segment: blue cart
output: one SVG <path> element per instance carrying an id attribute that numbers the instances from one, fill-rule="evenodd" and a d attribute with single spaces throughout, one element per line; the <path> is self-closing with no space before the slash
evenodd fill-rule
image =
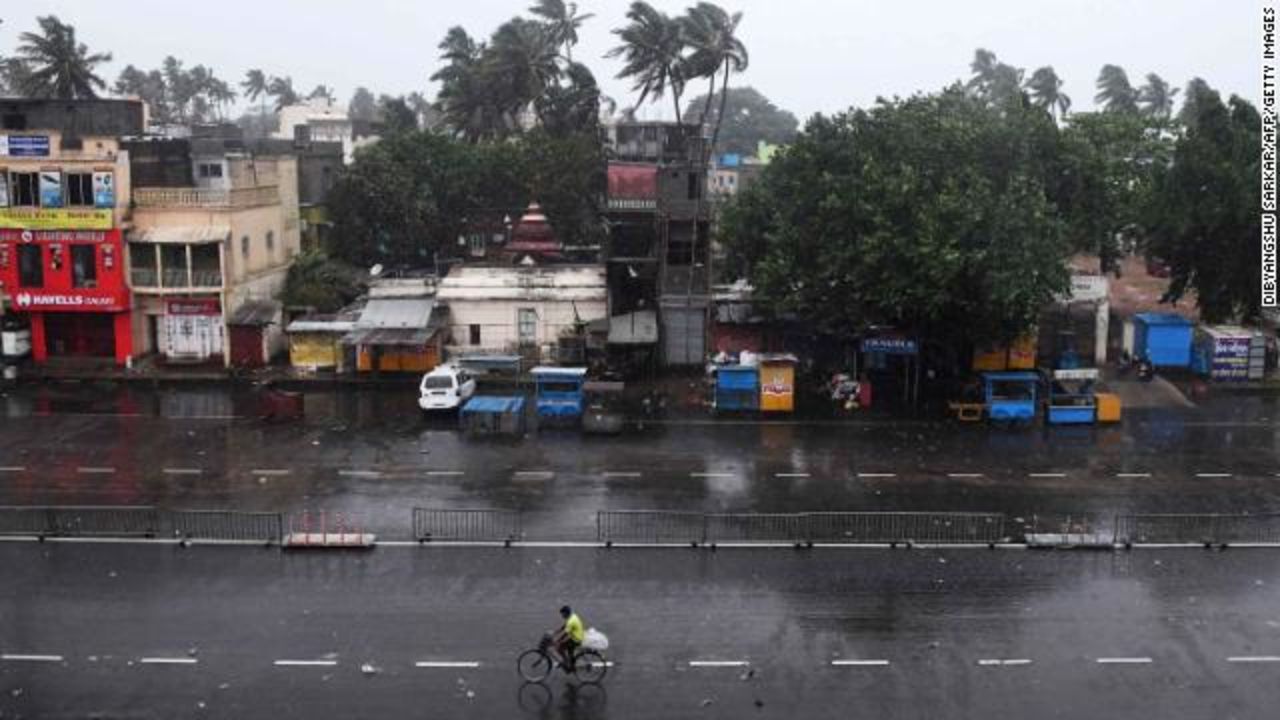
<path id="1" fill-rule="evenodd" d="M 1053 371 L 1053 379 L 1050 385 L 1046 417 L 1049 424 L 1095 424 L 1097 415 L 1096 410 L 1095 387 L 1099 377 L 1099 371 L 1095 368 L 1080 368 L 1076 369 L 1061 369 Z"/>
<path id="2" fill-rule="evenodd" d="M 474 396 L 468 400 L 459 413 L 460 428 L 469 436 L 502 435 L 519 436 L 525 433 L 525 401 L 523 397 L 515 396 Z"/>
<path id="3" fill-rule="evenodd" d="M 560 367 L 540 366 L 532 369 L 531 374 L 536 385 L 535 404 L 537 415 L 540 419 L 573 421 L 577 421 L 583 413 L 584 401 L 583 387 L 587 371 L 585 367 Z"/>
<path id="4" fill-rule="evenodd" d="M 716 368 L 716 378 L 714 404 L 715 412 L 756 412 L 760 406 L 760 385 L 758 368 L 754 366 L 732 365 L 723 365 Z"/>
<path id="5" fill-rule="evenodd" d="M 1028 371 L 984 372 L 984 394 L 988 419 L 994 422 L 1019 423 L 1030 423 L 1034 421 L 1036 414 L 1038 392 L 1041 379 L 1039 373 Z"/>

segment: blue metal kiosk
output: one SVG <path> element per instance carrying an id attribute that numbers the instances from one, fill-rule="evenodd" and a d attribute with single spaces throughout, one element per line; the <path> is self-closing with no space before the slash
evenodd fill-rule
<path id="1" fill-rule="evenodd" d="M 536 385 L 535 404 L 538 418 L 576 421 L 581 417 L 584 405 L 584 396 L 583 387 L 587 371 L 586 367 L 562 367 L 540 366 L 532 369 L 531 374 Z"/>
<path id="2" fill-rule="evenodd" d="M 716 368 L 714 408 L 717 412 L 754 412 L 760 410 L 760 391 L 759 368 L 754 366 L 734 365 L 721 365 Z"/>
<path id="3" fill-rule="evenodd" d="M 1039 373 L 1028 371 L 1003 371 L 984 373 L 984 394 L 988 419 L 997 422 L 1033 422 L 1036 414 L 1038 392 L 1041 379 Z"/>
<path id="4" fill-rule="evenodd" d="M 1097 418 L 1095 388 L 1100 372 L 1095 368 L 1056 369 L 1050 384 L 1047 411 L 1047 420 L 1049 424 L 1094 424 Z"/>

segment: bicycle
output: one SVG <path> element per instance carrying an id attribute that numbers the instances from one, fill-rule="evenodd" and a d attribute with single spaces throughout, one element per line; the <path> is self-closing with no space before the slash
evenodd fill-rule
<path id="1" fill-rule="evenodd" d="M 525 651 L 517 658 L 517 670 L 521 677 L 528 682 L 539 683 L 545 680 L 557 666 L 580 681 L 586 683 L 599 683 L 606 673 L 608 666 L 604 656 L 598 651 L 579 647 L 574 651 L 572 671 L 552 654 L 552 636 L 546 633 L 536 647 Z"/>

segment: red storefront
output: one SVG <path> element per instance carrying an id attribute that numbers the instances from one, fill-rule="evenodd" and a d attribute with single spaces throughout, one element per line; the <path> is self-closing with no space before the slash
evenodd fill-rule
<path id="1" fill-rule="evenodd" d="M 105 357 L 114 359 L 117 364 L 125 364 L 132 353 L 130 295 L 125 281 L 123 244 L 120 230 L 32 230 L 0 229 L 0 284 L 8 298 L 10 312 L 28 317 L 31 328 L 32 355 L 36 362 L 44 362 L 51 356 Z"/>

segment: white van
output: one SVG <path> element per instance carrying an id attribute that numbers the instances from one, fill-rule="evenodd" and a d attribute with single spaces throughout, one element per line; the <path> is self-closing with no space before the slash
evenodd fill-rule
<path id="1" fill-rule="evenodd" d="M 471 373 L 452 365 L 442 365 L 423 376 L 420 385 L 419 407 L 424 411 L 449 410 L 457 409 L 475 393 L 476 382 Z"/>

